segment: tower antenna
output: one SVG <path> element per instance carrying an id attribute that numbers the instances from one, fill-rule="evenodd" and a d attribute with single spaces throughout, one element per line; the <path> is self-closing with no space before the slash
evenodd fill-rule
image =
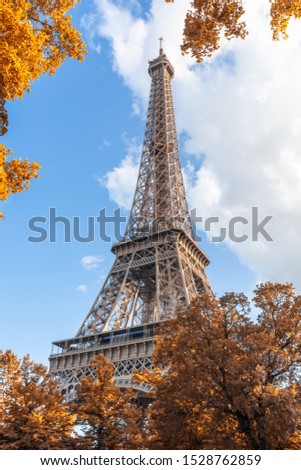
<path id="1" fill-rule="evenodd" d="M 159 51 L 160 55 L 163 55 L 163 41 L 164 41 L 163 37 L 160 37 L 159 40 L 160 44 L 160 48 Z"/>

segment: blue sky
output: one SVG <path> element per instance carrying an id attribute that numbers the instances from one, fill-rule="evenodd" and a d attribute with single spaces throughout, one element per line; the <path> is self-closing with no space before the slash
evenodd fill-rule
<path id="1" fill-rule="evenodd" d="M 293 178 L 300 176 L 289 156 L 297 154 L 300 147 L 298 127 L 286 162 L 291 162 L 292 171 L 286 176 L 282 169 L 282 159 L 265 148 L 277 132 L 277 124 L 282 130 L 286 127 L 281 120 L 266 126 L 261 121 L 256 129 L 254 123 L 260 120 L 259 105 L 267 124 L 269 115 L 279 103 L 269 99 L 269 91 L 264 95 L 264 76 L 271 85 L 285 79 L 275 67 L 273 55 L 270 68 L 265 63 L 264 53 L 256 57 L 257 42 L 224 46 L 220 54 L 203 66 L 197 66 L 180 55 L 178 48 L 183 7 L 174 6 L 174 22 L 159 34 L 163 15 L 172 13 L 157 1 L 145 2 L 118 2 L 99 0 L 94 3 L 83 0 L 73 12 L 74 24 L 81 30 L 88 43 L 88 55 L 83 63 L 67 60 L 53 77 L 41 76 L 24 99 L 7 104 L 10 121 L 9 132 L 1 141 L 19 156 L 39 161 L 42 166 L 39 179 L 32 182 L 29 190 L 10 198 L 0 206 L 6 218 L 0 225 L 1 262 L 0 269 L 0 349 L 12 348 L 18 355 L 30 354 L 34 360 L 47 364 L 52 341 L 73 336 L 80 326 L 99 290 L 112 261 L 111 244 L 97 240 L 87 243 L 64 243 L 62 230 L 58 230 L 56 242 L 30 243 L 27 239 L 32 234 L 27 223 L 34 216 L 48 217 L 50 208 L 56 208 L 57 214 L 70 218 L 80 216 L 81 232 L 85 234 L 88 216 L 97 216 L 100 209 L 105 208 L 111 216 L 121 199 L 130 198 L 144 129 L 145 110 L 150 82 L 147 72 L 147 60 L 154 58 L 158 48 L 157 36 L 164 34 L 166 51 L 176 68 L 174 95 L 180 139 L 182 160 L 185 170 L 189 200 L 199 214 L 227 216 L 248 214 L 251 205 L 258 205 L 264 215 L 271 213 L 277 218 L 277 214 L 269 203 L 274 195 L 263 190 L 264 182 L 259 175 L 265 175 L 272 184 L 280 171 L 286 177 L 277 194 L 284 205 L 282 217 L 295 221 L 294 197 L 289 193 Z M 267 260 L 271 260 L 271 247 L 267 244 L 235 246 L 230 242 L 213 244 L 207 238 L 201 246 L 212 261 L 207 274 L 215 292 L 242 291 L 249 293 L 258 281 L 266 279 L 298 282 L 298 272 L 294 265 L 293 255 L 282 239 L 284 232 L 276 232 L 277 261 L 267 270 Z M 253 127 L 257 142 L 250 142 L 250 134 L 239 132 L 223 142 L 222 137 L 230 134 L 247 110 L 251 113 L 245 124 Z M 247 77 L 254 63 L 252 88 L 257 80 L 263 95 L 258 99 L 248 95 L 251 87 Z M 266 161 L 265 171 L 253 152 L 259 148 L 274 159 Z M 289 47 L 289 54 L 295 54 L 300 43 L 298 32 Z M 299 228 L 292 224 L 286 231 L 291 244 Z M 230 159 L 240 150 L 244 167 Z M 300 76 L 300 65 L 290 73 L 298 84 Z M 269 56 L 271 46 L 264 28 L 262 33 Z M 228 102 L 230 128 L 225 127 Z M 194 86 L 197 94 L 196 100 L 190 99 Z M 123 203 L 121 209 L 127 215 L 128 203 Z M 285 52 L 277 51 L 284 64 Z M 280 274 L 286 261 L 285 279 Z M 224 160 L 226 150 L 229 158 L 227 167 Z M 124 17 L 124 32 L 119 20 Z M 93 21 L 87 22 L 87 16 L 92 14 Z M 299 111 L 294 114 L 298 124 Z M 290 101 L 290 96 L 284 96 L 285 102 Z M 246 63 L 246 51 L 250 61 Z"/>

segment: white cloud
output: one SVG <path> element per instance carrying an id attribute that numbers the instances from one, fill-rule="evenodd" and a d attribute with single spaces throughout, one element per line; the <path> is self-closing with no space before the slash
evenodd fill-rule
<path id="1" fill-rule="evenodd" d="M 87 42 L 90 48 L 100 55 L 101 51 L 101 47 L 97 33 L 97 28 L 98 18 L 97 14 L 90 14 L 84 16 L 81 21 L 81 25 L 84 29 L 86 33 L 86 35 L 85 39 Z"/>
<path id="2" fill-rule="evenodd" d="M 78 286 L 77 289 L 79 292 L 86 293 L 87 291 L 87 286 L 82 284 Z"/>
<path id="3" fill-rule="evenodd" d="M 89 270 L 98 268 L 101 263 L 102 263 L 103 259 L 101 256 L 100 256 L 86 255 L 88 256 L 84 256 L 81 260 L 81 263 L 85 269 Z"/>
<path id="4" fill-rule="evenodd" d="M 187 170 L 189 205 L 198 209 L 204 217 L 219 216 L 225 226 L 232 216 L 250 217 L 251 206 L 258 206 L 260 217 L 272 215 L 273 219 L 268 227 L 274 242 L 265 242 L 227 243 L 243 262 L 251 268 L 258 278 L 282 281 L 292 281 L 300 290 L 301 282 L 299 271 L 301 220 L 300 213 L 301 187 L 301 112 L 299 104 L 301 100 L 301 22 L 292 22 L 289 28 L 290 39 L 286 41 L 272 42 L 267 12 L 268 0 L 246 0 L 247 22 L 250 33 L 246 40 L 224 41 L 220 51 L 202 65 L 195 65 L 192 59 L 181 55 L 178 46 L 181 42 L 184 15 L 190 0 L 167 4 L 160 0 L 151 0 L 149 15 L 143 17 L 124 3 L 115 4 L 109 0 L 95 0 L 99 17 L 94 24 L 94 34 L 112 41 L 114 68 L 122 77 L 133 93 L 135 108 L 139 102 L 145 109 L 149 90 L 149 80 L 146 73 L 147 61 L 155 57 L 158 51 L 157 38 L 164 34 L 164 47 L 176 71 L 173 87 L 178 129 L 187 135 L 185 149 L 190 154 L 207 156 L 201 166 L 194 158 L 195 173 L 191 175 L 191 165 Z M 111 197 L 119 203 L 129 199 L 116 189 L 119 184 L 134 178 L 134 161 L 127 157 L 107 177 L 107 184 Z"/>
<path id="5" fill-rule="evenodd" d="M 137 175 L 138 175 L 139 161 L 141 150 L 141 146 L 137 146 L 134 140 L 127 142 L 128 147 L 126 155 L 120 163 L 118 167 L 116 167 L 111 171 L 106 174 L 104 178 L 99 178 L 99 182 L 108 189 L 110 198 L 117 203 L 120 208 L 130 209 L 136 185 Z"/>

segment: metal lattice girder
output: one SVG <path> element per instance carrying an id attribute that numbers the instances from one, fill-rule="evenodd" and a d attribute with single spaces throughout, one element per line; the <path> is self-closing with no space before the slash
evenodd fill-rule
<path id="1" fill-rule="evenodd" d="M 140 384 L 132 380 L 132 375 L 134 371 L 152 370 L 151 356 L 125 360 L 114 363 L 115 371 L 115 384 L 121 388 L 126 388 L 131 387 L 143 392 L 149 392 L 152 387 L 148 384 Z M 96 379 L 94 367 L 88 365 L 84 367 L 69 368 L 69 369 L 53 371 L 54 378 L 58 380 L 60 390 L 64 396 L 66 401 L 70 401 L 74 399 L 76 391 L 76 388 L 80 382 L 82 376 L 90 376 Z"/>
<path id="2" fill-rule="evenodd" d="M 134 326 L 141 324 L 165 320 L 175 314 L 176 309 L 182 305 L 187 306 L 193 298 L 210 288 L 204 269 L 209 260 L 191 238 L 184 231 L 175 229 L 165 231 L 139 239 L 126 241 L 114 245 L 113 250 L 116 254 L 116 259 L 100 293 L 83 323 L 78 333 L 79 336 Z"/>
<path id="3" fill-rule="evenodd" d="M 50 370 L 60 381 L 62 390 L 68 400 L 72 398 L 81 376 L 93 374 L 93 368 L 89 365 L 91 360 L 101 353 L 109 360 L 115 364 L 115 374 L 116 384 L 121 387 L 133 386 L 142 392 L 148 391 L 145 386 L 133 383 L 131 378 L 134 369 L 152 369 L 151 357 L 153 352 L 157 325 L 174 316 L 179 307 L 188 306 L 192 299 L 204 292 L 212 290 L 204 270 L 210 261 L 195 242 L 187 204 L 181 167 L 171 90 L 171 80 L 174 74 L 174 69 L 160 47 L 160 56 L 149 63 L 149 73 L 152 79 L 147 119 L 138 180 L 128 223 L 123 240 L 111 247 L 116 259 L 93 305 L 74 338 L 58 341 L 53 343 L 58 350 L 50 356 Z"/>

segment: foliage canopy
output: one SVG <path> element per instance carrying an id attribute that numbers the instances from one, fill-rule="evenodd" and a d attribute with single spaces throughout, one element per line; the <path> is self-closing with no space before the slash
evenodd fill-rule
<path id="1" fill-rule="evenodd" d="M 186 15 L 183 36 L 183 43 L 181 47 L 183 53 L 190 53 L 199 62 L 203 61 L 205 57 L 210 57 L 220 46 L 220 41 L 223 36 L 229 40 L 236 38 L 244 39 L 248 33 L 246 24 L 243 20 L 243 16 L 245 11 L 242 0 L 191 0 L 190 7 Z M 300 0 L 265 0 L 270 2 L 270 22 L 272 33 L 273 40 L 288 39 L 287 29 L 291 19 L 301 19 L 301 4 Z M 175 0 L 165 0 L 167 2 L 172 4 Z"/>
<path id="2" fill-rule="evenodd" d="M 42 167 L 36 162 L 31 162 L 27 159 L 24 160 L 20 159 L 13 159 L 9 161 L 7 159 L 14 153 L 9 149 L 8 149 L 2 144 L 0 144 L 0 200 L 3 201 L 7 199 L 11 193 L 17 193 L 29 188 L 31 178 L 38 178 L 38 174 L 37 171 Z M 0 210 L 0 219 L 4 217 Z"/>
<path id="3" fill-rule="evenodd" d="M 154 357 L 155 371 L 137 374 L 137 380 L 146 381 L 154 386 L 154 402 L 148 411 L 149 435 L 147 435 L 153 449 L 301 449 L 301 296 L 295 295 L 291 284 L 265 283 L 257 287 L 254 301 L 260 312 L 256 324 L 249 319 L 250 305 L 245 295 L 230 293 L 218 299 L 207 293 L 192 302 L 189 308 L 179 312 L 176 319 L 168 321 L 157 341 Z"/>
<path id="4" fill-rule="evenodd" d="M 0 449 L 13 450 L 32 450 L 65 449 L 73 445 L 72 433 L 74 429 L 76 417 L 63 402 L 63 398 L 57 387 L 57 383 L 47 371 L 45 367 L 30 360 L 29 356 L 25 356 L 21 361 L 12 351 L 0 354 L 0 373 L 1 377 L 0 400 Z"/>
<path id="5" fill-rule="evenodd" d="M 6 100 L 12 100 L 23 97 L 25 91 L 30 91 L 31 83 L 39 78 L 41 74 L 49 73 L 51 76 L 56 71 L 67 57 L 74 58 L 82 61 L 86 52 L 84 43 L 81 38 L 80 32 L 72 25 L 71 16 L 66 14 L 69 10 L 78 4 L 79 0 L 0 0 L 0 135 L 4 135 L 8 128 L 8 116 L 5 107 Z M 7 158 L 12 152 L 0 144 L 0 200 L 6 200 L 10 193 L 16 193 L 28 188 L 31 177 L 37 178 L 37 171 L 40 167 L 36 162 L 31 163 L 27 160 L 13 160 L 7 163 Z M 3 218 L 1 211 L 0 218 Z"/>
<path id="6" fill-rule="evenodd" d="M 1 0 L 0 7 L 1 28 L 0 41 L 1 56 L 0 63 L 0 72 L 3 82 L 4 97 L 11 100 L 23 97 L 25 91 L 29 91 L 31 82 L 37 79 L 43 72 L 53 74 L 67 57 L 83 60 L 85 52 L 85 48 L 80 34 L 71 23 L 71 17 L 65 14 L 80 1 L 78 0 L 5 0 Z"/>
<path id="7" fill-rule="evenodd" d="M 139 428 L 139 423 L 141 419 L 141 413 L 135 402 L 137 397 L 131 390 L 122 391 L 114 384 L 114 366 L 106 360 L 103 355 L 99 355 L 95 360 L 91 361 L 91 365 L 94 370 L 93 375 L 89 376 L 83 376 L 80 384 L 77 390 L 77 401 L 74 406 L 74 410 L 77 414 L 78 418 L 78 423 L 81 425 L 84 436 L 83 443 L 84 448 L 102 450 L 137 449 L 141 446 L 142 438 Z"/>

